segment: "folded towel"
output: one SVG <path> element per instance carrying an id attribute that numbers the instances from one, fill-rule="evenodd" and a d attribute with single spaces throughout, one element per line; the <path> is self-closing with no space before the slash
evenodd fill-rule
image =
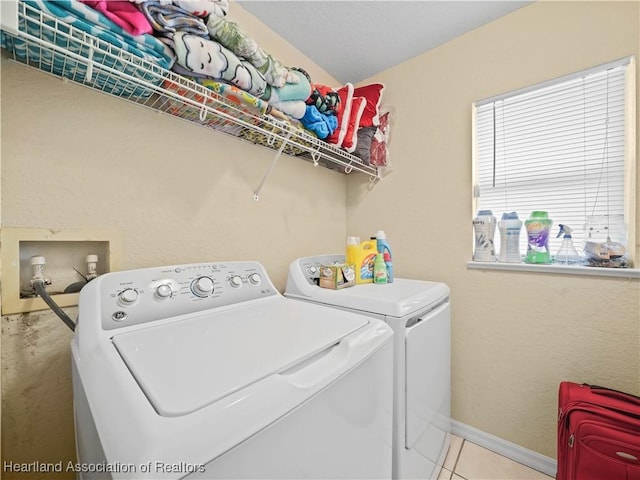
<path id="1" fill-rule="evenodd" d="M 229 4 L 228 0 L 173 0 L 173 4 L 174 4 L 193 15 L 205 18 L 211 15 L 220 16 L 224 16 L 228 13 Z"/>
<path id="2" fill-rule="evenodd" d="M 143 13 L 135 6 L 129 2 L 102 0 L 79 0 L 83 3 L 102 13 L 113 22 L 121 27 L 130 34 L 135 35 L 150 34 L 153 30 L 149 22 Z"/>
<path id="3" fill-rule="evenodd" d="M 149 0 L 139 4 L 140 9 L 152 26 L 154 31 L 161 35 L 171 38 L 178 31 L 187 33 L 205 38 L 209 38 L 209 34 L 204 20 L 173 4 L 165 4 L 159 0 Z"/>
<path id="4" fill-rule="evenodd" d="M 158 39 L 151 35 L 134 36 L 99 12 L 81 2 L 66 0 L 23 0 L 30 8 L 25 11 L 25 20 L 19 28 L 31 35 L 43 38 L 48 42 L 82 57 L 87 57 L 86 42 L 81 41 L 82 36 L 75 32 L 73 36 L 57 35 L 54 20 L 50 20 L 50 16 L 94 37 L 101 41 L 117 47 L 136 57 L 166 69 L 171 68 L 175 57 L 174 52 Z M 155 90 L 112 76 L 106 69 L 89 70 L 85 62 L 75 62 L 69 64 L 69 59 L 56 53 L 40 48 L 38 44 L 2 32 L 0 35 L 2 47 L 12 52 L 19 58 L 25 58 L 43 65 L 52 73 L 74 79 L 79 78 L 98 89 L 115 95 L 138 96 L 148 96 Z M 147 67 L 138 67 L 135 62 L 122 62 L 101 48 L 95 50 L 93 59 L 97 64 L 120 70 L 132 77 L 144 80 L 155 85 L 162 83 L 162 78 Z M 43 20 L 47 27 L 40 26 Z M 39 12 L 45 12 L 46 16 L 41 16 Z"/>
<path id="5" fill-rule="evenodd" d="M 306 105 L 306 111 L 304 116 L 300 120 L 305 128 L 313 132 L 321 139 L 327 138 L 338 126 L 338 122 L 335 115 L 327 115 L 319 112 L 317 108 L 313 105 Z"/>
<path id="6" fill-rule="evenodd" d="M 295 119 L 302 119 L 306 112 L 306 105 L 303 101 L 299 100 L 297 101 L 269 102 L 271 106 Z"/>

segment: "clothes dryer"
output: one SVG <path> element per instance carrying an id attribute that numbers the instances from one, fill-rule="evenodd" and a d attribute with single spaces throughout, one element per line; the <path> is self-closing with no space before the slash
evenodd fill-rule
<path id="1" fill-rule="evenodd" d="M 261 478 L 390 478 L 392 457 L 392 331 L 384 322 L 361 315 L 284 298 L 274 287 L 262 266 L 255 262 L 221 262 L 150 268 L 106 274 L 88 283 L 80 292 L 79 317 L 72 344 L 73 387 L 78 462 L 75 467 L 79 478 L 148 479 Z"/>
<path id="2" fill-rule="evenodd" d="M 290 264 L 285 297 L 333 307 L 339 310 L 363 314 L 386 322 L 394 330 L 394 386 L 393 479 L 437 478 L 449 448 L 450 418 L 450 317 L 449 287 L 443 283 L 396 278 L 391 284 L 365 284 L 334 290 L 318 287 L 319 266 L 344 263 L 345 255 L 323 255 L 297 259 Z"/>

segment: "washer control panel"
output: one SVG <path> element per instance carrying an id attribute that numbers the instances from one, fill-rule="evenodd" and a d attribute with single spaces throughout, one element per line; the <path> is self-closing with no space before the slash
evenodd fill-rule
<path id="1" fill-rule="evenodd" d="M 165 319 L 275 295 L 279 295 L 262 266 L 256 262 L 223 262 L 217 263 L 193 264 L 141 269 L 108 273 L 92 281 L 97 284 L 97 288 L 83 289 L 81 296 L 97 298 L 84 298 L 90 303 L 97 302 L 100 307 L 102 328 L 108 330 Z"/>

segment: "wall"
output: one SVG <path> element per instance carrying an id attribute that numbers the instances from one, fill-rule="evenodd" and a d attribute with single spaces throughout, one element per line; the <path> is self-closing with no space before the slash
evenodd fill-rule
<path id="1" fill-rule="evenodd" d="M 64 229 L 95 229 L 116 231 L 122 236 L 121 269 L 189 262 L 254 259 L 263 263 L 278 288 L 283 291 L 289 262 L 300 256 L 341 249 L 346 235 L 346 176 L 292 157 L 283 156 L 255 202 L 252 194 L 276 153 L 238 140 L 51 77 L 2 58 L 1 226 Z M 75 460 L 69 345 L 72 334 L 50 311 L 2 317 L 2 462 L 51 462 Z M 268 51 L 274 51 L 286 65 L 304 66 L 318 82 L 334 84 L 335 80 L 233 3 L 230 15 Z M 68 312 L 74 319 L 78 311 L 71 307 Z M 27 478 L 16 474 L 5 478 Z"/>
<path id="2" fill-rule="evenodd" d="M 471 110 L 472 102 L 630 55 L 640 55 L 640 2 L 536 2 L 368 80 L 386 84 L 384 101 L 395 113 L 390 144 L 391 171 L 372 191 L 349 180 L 347 220 L 349 235 L 366 236 L 380 228 L 386 231 L 394 253 L 394 266 L 397 276 L 445 281 L 452 289 L 452 407 L 453 419 L 555 459 L 557 390 L 560 380 L 597 383 L 640 394 L 640 292 L 639 281 L 466 269 L 472 253 Z"/>

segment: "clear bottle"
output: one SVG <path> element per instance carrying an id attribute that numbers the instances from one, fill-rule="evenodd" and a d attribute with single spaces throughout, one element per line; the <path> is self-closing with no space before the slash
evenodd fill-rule
<path id="1" fill-rule="evenodd" d="M 568 225 L 559 224 L 560 230 L 556 238 L 563 236 L 563 238 L 561 246 L 556 254 L 554 262 L 558 264 L 573 265 L 578 265 L 582 263 L 582 258 L 577 251 L 573 243 L 572 236 L 572 230 Z"/>
<path id="2" fill-rule="evenodd" d="M 387 280 L 387 267 L 384 261 L 383 254 L 379 253 L 376 256 L 374 264 L 373 281 L 376 284 L 384 284 L 388 283 Z"/>

